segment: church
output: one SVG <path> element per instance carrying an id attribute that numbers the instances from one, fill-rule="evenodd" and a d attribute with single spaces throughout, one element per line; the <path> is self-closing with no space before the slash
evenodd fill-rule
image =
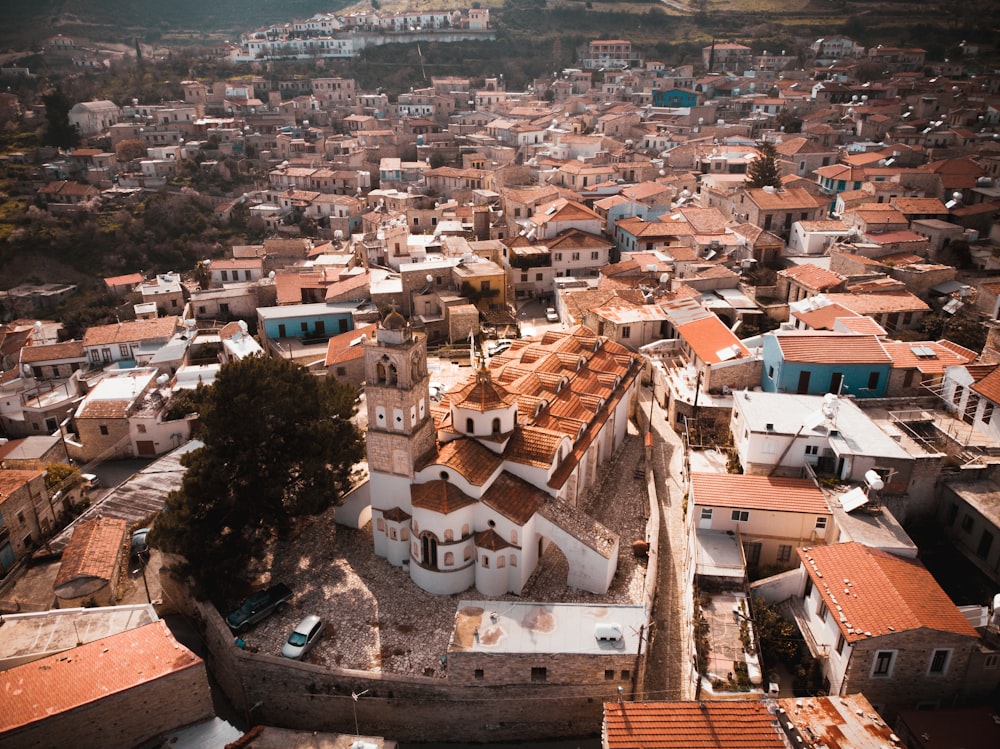
<path id="1" fill-rule="evenodd" d="M 369 495 L 375 554 L 407 570 L 418 587 L 435 594 L 456 594 L 473 587 L 485 595 L 520 594 L 548 545 L 555 544 L 568 561 L 568 586 L 599 594 L 606 592 L 614 576 L 621 541 L 615 533 L 581 511 L 578 504 L 598 478 L 599 470 L 625 440 L 630 405 L 634 397 L 640 365 L 637 355 L 582 326 L 515 342 L 506 352 L 481 363 L 467 383 L 455 387 L 439 404 L 430 402 L 426 339 L 397 312 L 391 312 L 364 346 L 368 418 L 367 453 L 370 477 Z"/>

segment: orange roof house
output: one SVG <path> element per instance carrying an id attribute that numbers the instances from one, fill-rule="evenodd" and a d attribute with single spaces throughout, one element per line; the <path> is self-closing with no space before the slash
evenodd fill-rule
<path id="1" fill-rule="evenodd" d="M 760 701 L 694 701 L 688 702 L 607 702 L 604 706 L 604 741 L 606 749 L 784 749 L 786 745 L 781 735 L 777 717 Z"/>
<path id="2" fill-rule="evenodd" d="M 807 644 L 820 651 L 823 674 L 829 680 L 831 694 L 863 693 L 889 722 L 901 711 L 930 701 L 948 703 L 966 691 L 986 654 L 982 652 L 980 636 L 920 561 L 891 554 L 855 542 L 799 548 L 801 589 L 793 598 L 793 605 L 801 609 L 797 617 Z"/>
<path id="3" fill-rule="evenodd" d="M 58 574 L 54 582 L 55 594 L 62 604 L 72 606 L 91 599 L 100 605 L 109 605 L 116 601 L 117 578 L 125 555 L 125 537 L 127 522 L 122 519 L 106 517 L 96 517 L 78 525 L 64 551 Z"/>
<path id="4" fill-rule="evenodd" d="M 35 746 L 69 744 L 80 746 L 137 746 L 164 732 L 211 718 L 213 709 L 203 660 L 176 641 L 163 621 L 157 621 L 0 672 L 0 746 Z M 142 719 L 126 719 L 130 713 Z"/>

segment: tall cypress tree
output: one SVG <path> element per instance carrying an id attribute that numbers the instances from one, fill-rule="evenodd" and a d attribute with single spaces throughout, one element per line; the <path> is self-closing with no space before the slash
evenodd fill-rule
<path id="1" fill-rule="evenodd" d="M 745 186 L 749 188 L 761 188 L 766 186 L 779 187 L 781 183 L 781 172 L 774 145 L 764 140 L 758 147 L 759 156 L 748 164 Z"/>

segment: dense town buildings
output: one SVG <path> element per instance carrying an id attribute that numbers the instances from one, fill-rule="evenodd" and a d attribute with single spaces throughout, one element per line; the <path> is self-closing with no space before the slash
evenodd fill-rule
<path id="1" fill-rule="evenodd" d="M 369 672 L 318 647 L 306 670 L 235 648 L 217 611 L 179 603 L 199 612 L 230 698 L 267 719 L 306 728 L 322 709 L 295 696 L 366 692 L 380 709 L 425 700 L 425 715 L 387 719 L 386 725 L 430 739 L 450 700 L 490 699 L 514 686 L 552 702 L 570 717 L 537 719 L 553 736 L 595 732 L 603 716 L 606 746 L 629 746 L 644 721 L 672 720 L 699 737 L 717 725 L 751 725 L 762 745 L 795 746 L 796 727 L 855 699 L 868 716 L 974 704 L 996 696 L 1000 640 L 991 600 L 959 607 L 919 562 L 907 529 L 935 522 L 973 566 L 996 585 L 1000 527 L 997 483 L 1000 256 L 1000 100 L 992 83 L 943 70 L 920 49 L 862 45 L 840 36 L 817 40 L 798 57 L 713 41 L 697 66 L 648 61 L 628 39 L 594 39 L 578 52 L 579 65 L 515 89 L 501 77 L 438 76 L 394 97 L 333 73 L 184 81 L 182 102 L 75 102 L 68 115 L 85 142 L 31 166 L 38 212 L 63 220 L 172 188 L 184 169 L 228 179 L 233 165 L 250 178 L 244 191 L 213 200 L 218 222 L 253 227 L 265 240 L 225 247 L 193 269 L 126 270 L 103 281 L 128 314 L 67 341 L 49 316 L 75 285 L 27 283 L 3 291 L 0 343 L 0 573 L 13 576 L 81 508 L 21 461 L 32 455 L 89 465 L 123 457 L 161 457 L 178 474 L 178 454 L 197 433 L 197 414 L 178 417 L 168 407 L 184 391 L 211 383 L 224 364 L 252 355 L 293 359 L 317 374 L 364 386 L 367 451 L 364 478 L 337 511 L 342 527 L 368 529 L 374 568 L 430 611 L 464 595 L 432 660 Z M 492 37 L 488 9 L 321 15 L 247 33 L 228 53 L 234 63 L 352 57 L 371 44 Z M 53 595 L 71 602 L 115 603 L 128 522 L 76 523 Z M 828 702 L 765 704 L 759 698 L 787 689 L 754 644 L 754 599 L 768 599 L 797 626 Z M 83 703 L 111 712 L 174 683 L 202 691 L 201 662 L 154 628 L 104 640 L 104 648 L 143 646 L 157 662 L 154 684 L 122 683 L 122 697 L 80 693 L 59 706 L 53 723 L 72 728 Z M 654 587 L 670 586 L 681 658 L 669 677 L 679 702 L 614 701 L 608 689 L 639 698 L 647 687 Z M 628 533 L 595 498 L 631 480 L 638 495 Z M 516 723 L 530 697 L 500 710 L 508 718 L 458 736 L 539 738 Z M 16 738 L 40 729 L 36 706 L 24 703 L 2 728 Z M 519 600 L 553 573 L 566 600 Z M 963 321 L 992 328 L 984 346 L 959 345 Z M 678 560 L 679 575 L 653 580 L 659 551 Z M 45 692 L 45 664 L 20 668 L 36 694 Z M 346 615 L 325 592 L 311 599 L 329 620 Z M 437 380 L 452 355 L 469 364 L 447 384 Z M 177 698 L 176 715 L 198 720 L 197 706 Z M 774 175 L 751 184 L 772 149 Z M 99 660 L 95 646 L 83 645 L 80 668 Z M 288 632 L 260 628 L 265 648 Z M 752 691 L 756 703 L 715 701 Z M 389 646 L 379 648 L 378 669 L 393 661 Z M 619 458 L 631 448 L 635 459 L 622 476 Z"/>

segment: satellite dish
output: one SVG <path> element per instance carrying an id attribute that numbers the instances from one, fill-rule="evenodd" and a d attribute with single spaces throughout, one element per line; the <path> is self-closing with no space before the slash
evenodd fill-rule
<path id="1" fill-rule="evenodd" d="M 431 274 L 427 274 L 425 278 L 426 278 L 427 283 L 433 283 L 433 277 Z"/>
<path id="2" fill-rule="evenodd" d="M 275 277 L 275 270 L 274 272 L 273 270 L 269 272 L 268 277 L 270 279 L 274 279 Z"/>
<path id="3" fill-rule="evenodd" d="M 248 326 L 245 320 L 239 320 L 238 325 L 241 331 L 245 334 L 248 332 Z"/>
<path id="4" fill-rule="evenodd" d="M 169 377 L 165 374 L 160 374 L 156 379 L 156 383 L 161 386 L 165 385 L 169 381 Z"/>

